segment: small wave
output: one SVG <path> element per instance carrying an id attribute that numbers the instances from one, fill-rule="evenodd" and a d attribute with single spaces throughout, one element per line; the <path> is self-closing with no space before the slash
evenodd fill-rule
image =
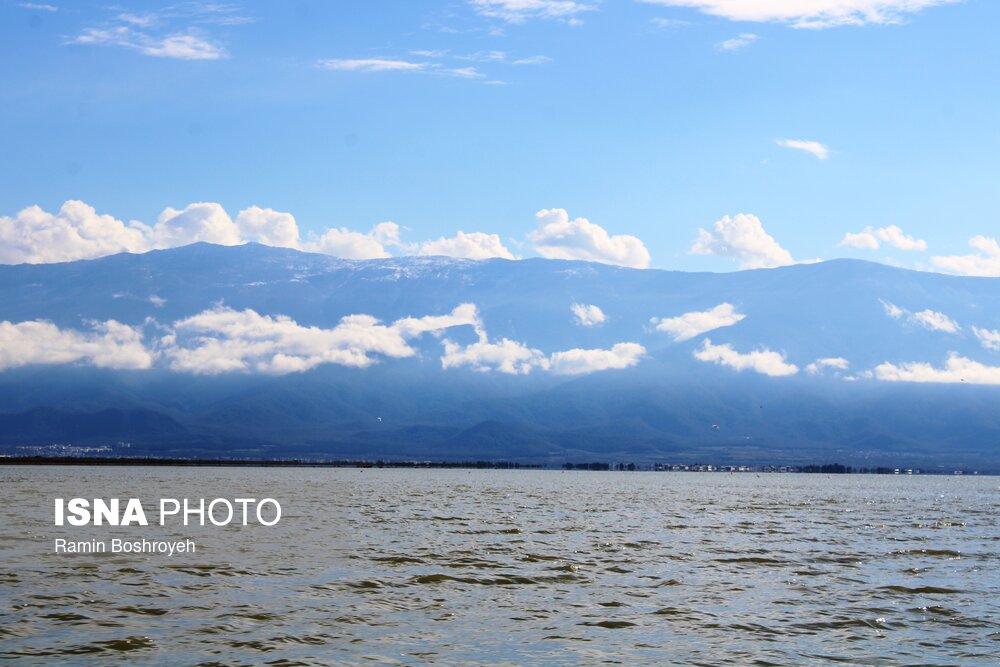
<path id="1" fill-rule="evenodd" d="M 501 586 L 528 585 L 544 583 L 563 583 L 580 581 L 580 577 L 572 575 L 566 575 L 531 577 L 516 575 L 509 575 L 497 577 L 466 577 L 443 574 L 418 575 L 410 579 L 411 583 L 422 585 L 446 583 L 452 582 L 488 586 Z"/>
<path id="2" fill-rule="evenodd" d="M 962 593 L 966 591 L 958 589 L 942 587 L 928 586 L 911 587 L 900 585 L 881 586 L 878 590 L 884 590 L 901 593 L 910 594 L 949 594 Z"/>
<path id="3" fill-rule="evenodd" d="M 592 627 L 600 627 L 608 629 L 619 629 L 637 626 L 636 622 L 622 621 L 602 620 L 604 621 L 584 622 L 577 623 L 578 625 Z"/>

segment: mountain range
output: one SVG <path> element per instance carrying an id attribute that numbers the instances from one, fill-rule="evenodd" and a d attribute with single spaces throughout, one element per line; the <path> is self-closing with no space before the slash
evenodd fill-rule
<path id="1" fill-rule="evenodd" d="M 631 269 L 586 262 L 541 259 L 477 261 L 437 257 L 348 260 L 255 244 L 220 246 L 200 243 L 179 248 L 57 264 L 0 266 L 0 452 L 15 454 L 51 444 L 128 446 L 129 455 L 303 458 L 514 459 L 528 462 L 611 461 L 890 465 L 935 469 L 1000 467 L 1000 279 L 947 276 L 849 259 L 720 274 Z"/>

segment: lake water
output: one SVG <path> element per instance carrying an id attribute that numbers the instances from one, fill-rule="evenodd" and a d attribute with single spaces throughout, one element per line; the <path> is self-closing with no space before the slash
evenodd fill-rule
<path id="1" fill-rule="evenodd" d="M 1000 665 L 1000 478 L 513 471 L 330 469 L 0 467 L 0 662 L 19 664 L 337 664 L 548 665 L 619 664 L 765 665 Z M 154 521 L 158 498 L 273 497 L 282 504 L 283 518 L 275 527 L 54 528 L 53 497 L 142 497 Z M 173 555 L 54 554 L 54 538 L 194 539 L 197 552 Z"/>

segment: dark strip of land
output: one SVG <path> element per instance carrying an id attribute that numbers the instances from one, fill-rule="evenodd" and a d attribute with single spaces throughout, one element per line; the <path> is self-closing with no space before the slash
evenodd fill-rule
<path id="1" fill-rule="evenodd" d="M 360 468 L 388 467 L 397 468 L 476 468 L 499 469 L 541 469 L 543 465 L 504 461 L 382 461 L 360 460 L 313 460 L 291 459 L 224 459 L 149 457 L 85 457 L 33 456 L 0 457 L 0 465 L 58 465 L 93 466 L 155 466 L 208 467 L 337 467 Z"/>
<path id="2" fill-rule="evenodd" d="M 528 470 L 551 469 L 597 471 L 717 472 L 726 473 L 805 473 L 828 474 L 936 475 L 995 474 L 991 471 L 971 471 L 938 469 L 926 470 L 886 467 L 855 467 L 838 464 L 822 464 L 793 466 L 759 465 L 667 464 L 650 463 L 642 464 L 597 462 L 581 463 L 569 462 L 550 465 L 509 461 L 466 460 L 462 461 L 366 460 L 255 459 L 142 457 L 61 456 L 0 456 L 0 465 L 107 466 L 216 467 L 277 467 L 354 468 L 453 469 L 501 469 L 505 470 L 524 469 Z"/>

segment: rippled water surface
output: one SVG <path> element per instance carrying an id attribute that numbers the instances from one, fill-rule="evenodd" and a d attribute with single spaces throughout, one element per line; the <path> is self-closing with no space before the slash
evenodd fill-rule
<path id="1" fill-rule="evenodd" d="M 1000 665 L 1000 478 L 652 473 L 315 469 L 2 467 L 0 477 L 4 513 L 0 535 L 0 662 L 31 664 L 435 664 L 960 665 Z M 142 497 L 153 519 L 158 498 L 275 497 L 285 513 L 277 527 L 54 528 L 53 497 Z M 54 554 L 53 539 L 113 538 L 194 539 L 197 553 L 178 555 Z"/>

